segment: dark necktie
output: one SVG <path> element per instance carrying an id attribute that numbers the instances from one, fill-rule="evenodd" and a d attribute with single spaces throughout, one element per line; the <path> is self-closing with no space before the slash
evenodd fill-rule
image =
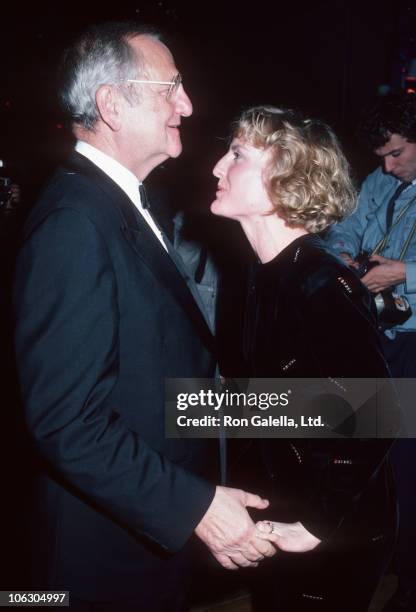
<path id="1" fill-rule="evenodd" d="M 144 185 L 142 184 L 144 183 L 140 183 L 139 186 L 139 191 L 141 203 L 143 209 L 149 209 L 149 203 Z"/>
<path id="2" fill-rule="evenodd" d="M 143 210 L 146 210 L 148 215 L 150 216 L 160 233 L 163 241 L 168 250 L 173 247 L 172 246 L 156 217 L 153 210 L 150 205 L 144 185 L 142 182 L 139 186 L 139 190 L 141 205 Z"/>
<path id="3" fill-rule="evenodd" d="M 412 184 L 409 182 L 402 182 L 397 188 L 390 200 L 387 207 L 386 214 L 386 229 L 387 233 L 390 230 L 392 223 L 394 211 L 394 207 L 396 202 L 400 195 L 405 189 Z"/>

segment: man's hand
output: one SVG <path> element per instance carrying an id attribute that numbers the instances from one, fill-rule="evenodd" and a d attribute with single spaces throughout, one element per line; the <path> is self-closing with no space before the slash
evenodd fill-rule
<path id="1" fill-rule="evenodd" d="M 349 253 L 344 252 L 340 252 L 339 255 L 349 267 L 358 268 L 359 264 L 351 257 Z"/>
<path id="2" fill-rule="evenodd" d="M 241 490 L 218 486 L 213 500 L 205 515 L 195 530 L 196 535 L 207 545 L 213 555 L 221 565 L 227 569 L 238 569 L 238 567 L 256 567 L 261 559 L 267 556 L 273 556 L 276 551 L 272 544 L 259 536 L 254 524 L 245 507 L 264 509 L 268 507 L 269 502 L 256 495 Z"/>
<path id="3" fill-rule="evenodd" d="M 379 255 L 372 255 L 369 260 L 379 262 L 379 265 L 373 267 L 361 280 L 372 293 L 377 293 L 401 283 L 406 280 L 406 266 L 404 262 L 385 258 Z"/>
<path id="4" fill-rule="evenodd" d="M 306 552 L 314 549 L 322 541 L 306 530 L 306 529 L 300 522 L 292 523 L 284 523 L 268 521 L 259 521 L 256 526 L 259 536 L 266 539 L 275 545 L 280 550 L 288 552 Z"/>

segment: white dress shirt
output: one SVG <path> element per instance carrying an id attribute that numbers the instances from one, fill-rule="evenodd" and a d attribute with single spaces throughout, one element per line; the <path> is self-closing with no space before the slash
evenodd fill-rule
<path id="1" fill-rule="evenodd" d="M 76 151 L 87 158 L 109 176 L 126 194 L 133 203 L 164 248 L 167 251 L 166 245 L 163 239 L 162 234 L 147 209 L 143 208 L 140 198 L 139 189 L 140 182 L 136 176 L 130 171 L 113 158 L 104 153 L 95 147 L 83 141 L 78 140 L 75 147 Z"/>

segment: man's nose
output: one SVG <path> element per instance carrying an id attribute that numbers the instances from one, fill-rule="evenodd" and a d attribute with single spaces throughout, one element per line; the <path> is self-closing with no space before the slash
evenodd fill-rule
<path id="1" fill-rule="evenodd" d="M 175 103 L 176 111 L 182 116 L 186 117 L 191 116 L 193 111 L 193 107 L 190 99 L 182 85 L 181 85 L 176 95 Z"/>
<path id="2" fill-rule="evenodd" d="M 390 156 L 384 158 L 384 163 L 385 173 L 389 173 L 393 172 L 397 165 L 396 159 Z"/>

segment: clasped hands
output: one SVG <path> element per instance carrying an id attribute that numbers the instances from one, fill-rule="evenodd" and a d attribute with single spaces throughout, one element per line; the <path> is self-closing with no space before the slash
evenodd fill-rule
<path id="1" fill-rule="evenodd" d="M 303 552 L 314 549 L 321 541 L 311 534 L 299 523 L 288 524 L 265 521 L 261 521 L 255 524 L 248 513 L 247 508 L 266 509 L 270 503 L 256 495 L 241 490 L 217 486 L 213 501 L 195 531 L 196 535 L 206 544 L 217 561 L 226 569 L 234 570 L 240 567 L 257 567 L 260 561 L 267 557 L 273 557 L 279 549 L 289 552 Z"/>

